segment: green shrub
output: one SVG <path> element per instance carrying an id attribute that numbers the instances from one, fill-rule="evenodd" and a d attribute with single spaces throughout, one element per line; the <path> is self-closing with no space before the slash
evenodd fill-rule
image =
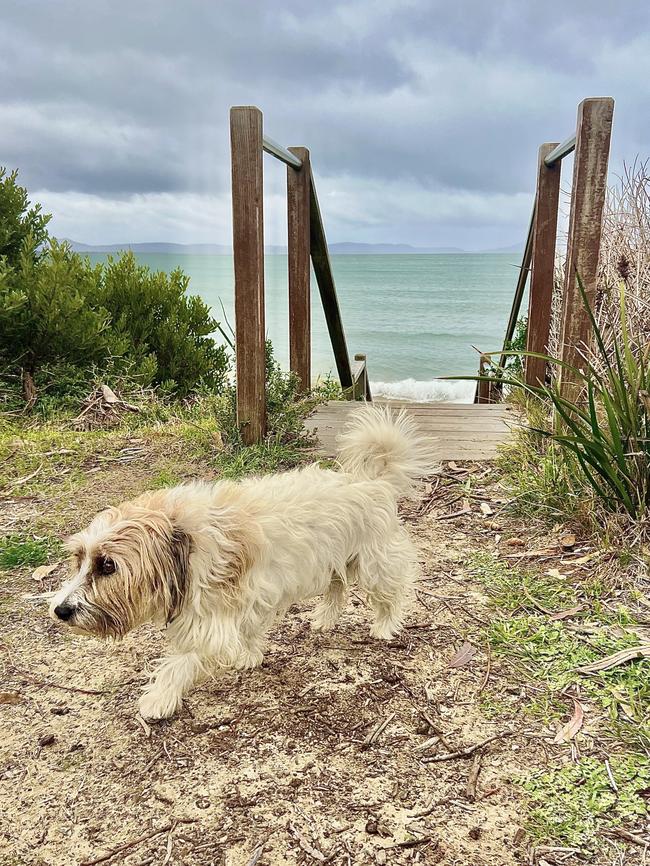
<path id="1" fill-rule="evenodd" d="M 18 172 L 15 170 L 8 174 L 5 167 L 0 166 L 0 259 L 4 259 L 9 266 L 15 266 L 26 248 L 32 257 L 37 259 L 39 247 L 47 240 L 47 225 L 51 219 L 51 215 L 41 213 L 40 203 L 30 207 L 27 190 L 17 184 Z"/>
<path id="2" fill-rule="evenodd" d="M 127 346 L 109 330 L 110 315 L 97 301 L 101 270 L 70 250 L 69 245 L 51 241 L 42 255 L 34 259 L 28 239 L 13 266 L 7 258 L 0 260 L 0 359 L 16 370 L 23 370 L 24 397 L 30 400 L 35 375 L 44 364 L 62 361 L 77 367 L 100 363 L 112 354 L 122 354 Z"/>
<path id="3" fill-rule="evenodd" d="M 170 273 L 152 271 L 146 266 L 139 264 L 132 252 L 126 252 L 118 259 L 110 258 L 102 271 L 97 302 L 110 313 L 112 330 L 126 345 L 125 355 L 141 370 L 148 366 L 150 373 L 150 384 L 161 386 L 164 392 L 184 397 L 202 383 L 212 390 L 221 391 L 225 385 L 228 367 L 227 353 L 211 336 L 219 324 L 211 317 L 209 308 L 199 297 L 188 295 L 189 279 L 179 268 Z"/>

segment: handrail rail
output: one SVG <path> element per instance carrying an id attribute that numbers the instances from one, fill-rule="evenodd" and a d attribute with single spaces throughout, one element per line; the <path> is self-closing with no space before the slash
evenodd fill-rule
<path id="1" fill-rule="evenodd" d="M 295 155 L 274 140 L 264 134 L 262 142 L 262 147 L 265 152 L 273 156 L 287 165 L 297 169 L 302 169 L 302 161 Z"/>
<path id="2" fill-rule="evenodd" d="M 544 160 L 544 164 L 548 167 L 550 167 L 570 154 L 575 150 L 576 142 L 576 135 L 574 134 L 556 147 Z"/>
<path id="3" fill-rule="evenodd" d="M 562 366 L 559 376 L 562 394 L 579 397 L 580 383 L 573 381 L 571 371 L 581 364 L 584 345 L 592 338 L 590 321 L 581 301 L 581 293 L 585 292 L 590 303 L 595 300 L 602 227 L 602 216 L 606 193 L 614 100 L 608 97 L 584 99 L 578 107 L 576 133 L 561 143 L 549 142 L 540 146 L 535 200 L 522 262 L 498 367 L 494 378 L 479 379 L 474 402 L 489 402 L 501 392 L 501 374 L 507 359 L 507 347 L 514 334 L 529 272 L 531 276 L 528 309 L 528 322 L 524 376 L 527 385 L 538 385 L 546 381 L 546 364 L 544 358 L 548 351 L 553 295 L 560 182 L 561 160 L 575 151 L 571 203 L 562 305 L 560 343 Z M 479 375 L 483 375 L 489 356 L 481 354 Z M 578 274 L 581 286 L 578 291 Z"/>
<path id="4" fill-rule="evenodd" d="M 512 340 L 516 327 L 530 269 L 532 257 L 534 228 L 536 215 L 536 206 L 534 203 L 531 215 L 528 233 L 516 287 L 515 293 L 504 340 L 502 354 L 500 358 L 499 365 L 502 369 L 506 361 L 506 353 L 508 345 Z"/>

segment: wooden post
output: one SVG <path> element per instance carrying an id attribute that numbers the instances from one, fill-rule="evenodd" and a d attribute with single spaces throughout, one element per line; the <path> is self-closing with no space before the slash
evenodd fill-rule
<path id="1" fill-rule="evenodd" d="M 539 149 L 532 259 L 530 283 L 526 351 L 543 354 L 548 353 L 548 346 L 554 278 L 559 196 L 561 171 L 561 159 L 551 166 L 546 166 L 544 160 L 554 150 L 558 143 L 544 143 Z M 525 383 L 534 386 L 545 383 L 546 364 L 542 359 L 525 357 Z"/>
<path id="2" fill-rule="evenodd" d="M 607 184 L 607 173 L 614 103 L 612 98 L 593 98 L 582 101 L 578 110 L 571 207 L 570 213 L 561 334 L 562 361 L 579 369 L 584 364 L 581 352 L 590 344 L 592 335 L 589 319 L 580 295 L 578 284 L 579 277 L 591 307 L 595 309 L 598 264 L 601 238 L 603 213 Z M 561 394 L 574 402 L 580 399 L 581 385 L 567 369 L 560 369 Z"/>
<path id="3" fill-rule="evenodd" d="M 237 384 L 237 421 L 246 445 L 260 442 L 266 433 L 264 271 L 262 114 L 255 106 L 231 107 L 230 116 L 233 219 L 233 242 L 235 289 L 236 368 Z"/>
<path id="4" fill-rule="evenodd" d="M 311 309 L 310 276 L 310 166 L 308 149 L 300 147 L 288 149 L 302 161 L 302 166 L 299 170 L 287 165 L 288 241 L 289 328 L 289 345 L 290 369 L 298 375 L 303 392 L 311 388 Z"/>

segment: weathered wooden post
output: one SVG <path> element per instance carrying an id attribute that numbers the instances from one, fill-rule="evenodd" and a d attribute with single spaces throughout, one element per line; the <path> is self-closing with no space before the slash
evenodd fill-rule
<path id="1" fill-rule="evenodd" d="M 289 346 L 290 368 L 299 378 L 302 390 L 308 390 L 311 386 L 311 304 L 310 281 L 310 197 L 311 173 L 308 149 L 301 147 L 288 148 L 302 163 L 300 169 L 287 165 L 288 241 L 289 328 Z"/>
<path id="2" fill-rule="evenodd" d="M 246 445 L 261 441 L 266 430 L 265 363 L 264 249 L 263 212 L 263 136 L 262 113 L 254 106 L 237 106 L 230 109 L 233 222 L 233 242 L 235 290 L 236 371 L 237 383 L 237 421 Z"/>
<path id="3" fill-rule="evenodd" d="M 545 164 L 546 157 L 557 147 L 559 143 L 544 143 L 539 149 L 535 212 L 533 228 L 533 244 L 530 283 L 526 351 L 547 355 L 550 326 L 554 276 L 561 166 L 561 159 L 549 166 Z M 536 386 L 545 382 L 546 363 L 540 358 L 525 357 L 525 380 L 528 385 Z"/>
<path id="4" fill-rule="evenodd" d="M 564 362 L 577 368 L 583 367 L 582 352 L 589 346 L 592 337 L 590 321 L 579 293 L 578 278 L 582 285 L 590 305 L 595 309 L 598 267 L 604 206 L 607 186 L 607 174 L 614 104 L 612 98 L 589 98 L 580 103 L 578 110 L 573 178 L 561 330 L 561 354 Z M 559 374 L 562 396 L 573 401 L 580 400 L 581 386 L 576 376 L 563 367 Z"/>

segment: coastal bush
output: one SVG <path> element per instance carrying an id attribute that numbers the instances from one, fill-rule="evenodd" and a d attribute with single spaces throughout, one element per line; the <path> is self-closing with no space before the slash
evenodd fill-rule
<path id="1" fill-rule="evenodd" d="M 228 359 L 224 347 L 217 344 L 211 335 L 219 325 L 211 316 L 209 308 L 201 298 L 188 294 L 189 278 L 179 267 L 170 273 L 151 271 L 149 267 L 139 264 L 132 252 L 126 252 L 117 259 L 109 258 L 102 270 L 97 299 L 100 306 L 109 312 L 112 332 L 123 344 L 125 357 L 132 361 L 140 371 L 148 371 L 149 384 L 159 385 L 164 392 L 180 397 L 186 396 L 200 384 L 216 392 L 224 389 L 228 367 Z"/>
<path id="2" fill-rule="evenodd" d="M 17 173 L 0 168 L 0 373 L 11 391 L 21 382 L 23 400 L 31 407 L 43 389 L 53 398 L 77 396 L 80 379 L 129 375 L 139 386 L 156 386 L 162 393 L 183 398 L 202 385 L 218 393 L 224 389 L 228 368 L 227 351 L 210 336 L 220 327 L 201 298 L 188 294 L 189 279 L 179 268 L 171 273 L 153 272 L 139 263 L 131 252 L 97 266 L 48 235 L 47 225 L 51 217 L 29 202 L 27 190 L 18 184 Z"/>
<path id="3" fill-rule="evenodd" d="M 606 344 L 604 334 L 595 317 L 579 279 L 579 291 L 591 323 L 595 339 L 594 363 L 586 359 L 584 368 L 574 368 L 553 357 L 544 356 L 546 361 L 556 368 L 568 370 L 581 386 L 582 394 L 576 401 L 564 397 L 556 376 L 549 385 L 538 387 L 529 386 L 517 379 L 504 377 L 504 383 L 540 399 L 553 410 L 553 416 L 547 418 L 547 425 L 531 427 L 533 433 L 549 439 L 572 461 L 576 461 L 584 480 L 609 511 L 623 510 L 631 517 L 645 522 L 650 514 L 650 345 L 630 335 L 626 304 L 625 283 L 619 285 L 618 328 Z"/>
<path id="4" fill-rule="evenodd" d="M 109 331 L 110 315 L 97 301 L 101 273 L 99 268 L 93 268 L 87 261 L 71 251 L 68 245 L 50 240 L 46 252 L 34 259 L 29 236 L 17 260 L 11 265 L 8 258 L 0 259 L 0 358 L 11 374 L 22 372 L 22 387 L 24 400 L 30 404 L 36 399 L 35 375 L 47 363 L 64 362 L 75 367 L 86 367 L 101 362 L 112 354 L 122 354 L 126 347 Z"/>
<path id="5" fill-rule="evenodd" d="M 8 173 L 6 167 L 0 166 L 0 259 L 4 259 L 9 266 L 16 265 L 20 257 L 27 250 L 32 258 L 36 258 L 40 248 L 48 238 L 47 227 L 52 215 L 43 214 L 40 204 L 31 205 L 28 196 L 28 191 L 17 183 L 18 174 L 16 170 Z"/>

